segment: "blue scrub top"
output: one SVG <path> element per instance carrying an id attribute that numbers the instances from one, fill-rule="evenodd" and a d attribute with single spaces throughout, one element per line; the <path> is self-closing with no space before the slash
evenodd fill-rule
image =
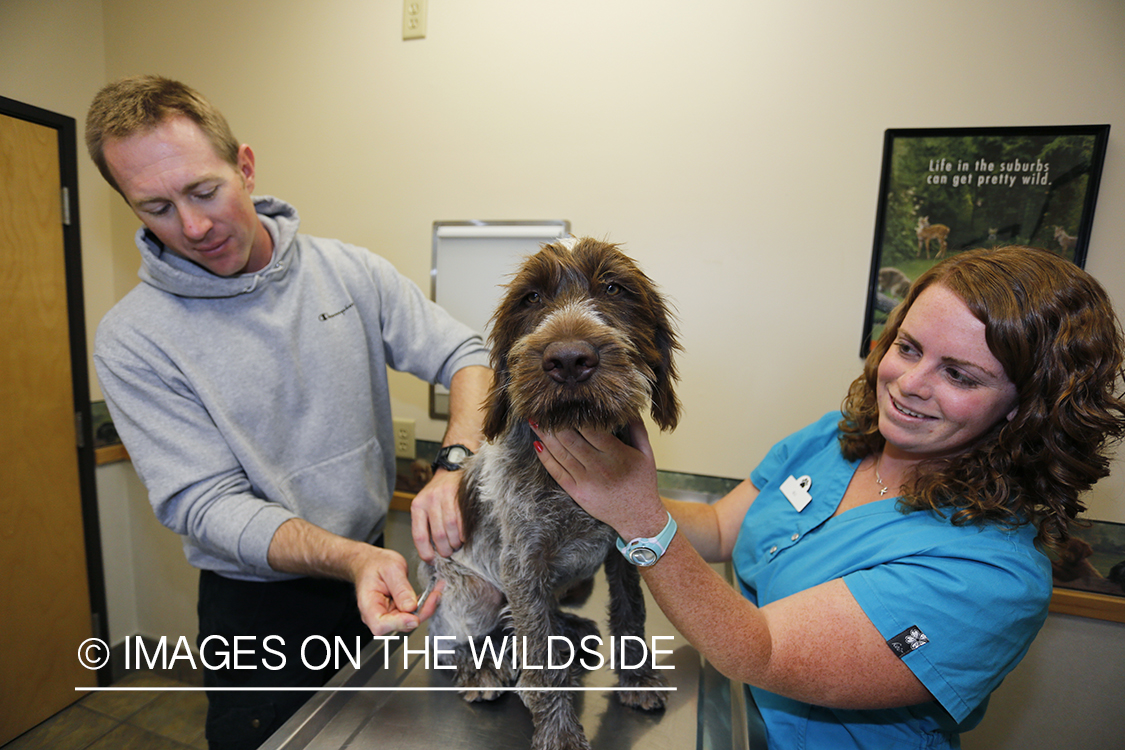
<path id="1" fill-rule="evenodd" d="M 1049 558 L 1034 546 L 1035 529 L 1028 525 L 1012 531 L 993 525 L 954 526 L 946 516 L 930 511 L 902 512 L 893 497 L 833 515 L 859 463 L 843 459 L 838 442 L 839 412 L 834 412 L 776 444 L 749 477 L 760 492 L 746 515 L 733 552 L 733 563 L 744 594 L 759 606 L 840 577 L 870 620 L 937 700 L 901 709 L 866 711 L 833 710 L 806 704 L 751 688 L 765 722 L 771 748 L 916 748 L 959 747 L 957 733 L 975 727 L 983 715 L 989 695 L 1022 658 L 1045 620 L 1052 587 Z M 780 490 L 781 484 L 790 477 L 809 477 L 810 503 L 799 512 Z M 847 638 L 847 633 L 827 633 L 822 638 Z"/>

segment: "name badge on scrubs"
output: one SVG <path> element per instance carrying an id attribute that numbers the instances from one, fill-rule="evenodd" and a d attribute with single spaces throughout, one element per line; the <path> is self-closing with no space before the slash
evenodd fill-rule
<path id="1" fill-rule="evenodd" d="M 808 491 L 811 484 L 811 478 L 806 475 L 796 479 L 791 475 L 781 484 L 780 489 L 783 494 L 798 512 L 802 511 L 812 499 Z"/>

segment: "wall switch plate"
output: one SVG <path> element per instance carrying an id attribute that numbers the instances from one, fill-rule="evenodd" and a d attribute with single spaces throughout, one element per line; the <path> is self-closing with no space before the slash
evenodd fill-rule
<path id="1" fill-rule="evenodd" d="M 424 38 L 426 34 L 427 6 L 427 0 L 404 0 L 403 23 L 403 40 Z"/>
<path id="2" fill-rule="evenodd" d="M 394 434 L 395 454 L 397 458 L 410 459 L 416 458 L 415 424 L 414 420 L 408 419 L 397 419 L 393 419 Z"/>

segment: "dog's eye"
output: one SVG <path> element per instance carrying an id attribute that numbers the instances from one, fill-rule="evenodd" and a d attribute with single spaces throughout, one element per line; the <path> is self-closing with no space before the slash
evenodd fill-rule
<path id="1" fill-rule="evenodd" d="M 525 296 L 524 301 L 527 304 L 531 305 L 535 305 L 539 304 L 541 300 L 541 295 L 537 292 L 531 292 Z"/>
<path id="2" fill-rule="evenodd" d="M 615 296 L 621 293 L 622 287 L 615 283 L 610 282 L 606 284 L 605 289 L 605 293 L 609 296 Z"/>

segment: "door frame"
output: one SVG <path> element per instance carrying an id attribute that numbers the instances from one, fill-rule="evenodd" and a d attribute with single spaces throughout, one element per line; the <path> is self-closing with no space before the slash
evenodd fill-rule
<path id="1" fill-rule="evenodd" d="M 109 645 L 108 621 L 95 473 L 96 458 L 94 446 L 88 368 L 78 195 L 76 122 L 73 118 L 0 96 L 0 114 L 55 129 L 58 135 L 58 150 L 60 170 L 60 183 L 69 199 L 64 211 L 63 237 L 68 314 L 68 325 L 77 439 L 77 454 L 87 573 L 87 582 L 90 598 L 92 635 Z M 108 663 L 97 671 L 98 686 L 108 686 L 111 681 L 111 670 Z"/>

